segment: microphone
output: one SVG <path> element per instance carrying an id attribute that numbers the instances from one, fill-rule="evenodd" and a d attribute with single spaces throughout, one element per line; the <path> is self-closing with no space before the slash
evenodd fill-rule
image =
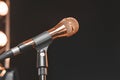
<path id="1" fill-rule="evenodd" d="M 15 47 L 14 47 L 9 50 L 5 52 L 0 55 L 0 61 L 5 59 L 6 58 L 10 58 L 19 54 L 20 54 L 25 50 L 30 47 L 36 48 L 40 48 L 41 49 L 47 46 L 55 39 L 62 37 L 68 37 L 73 35 L 77 32 L 79 28 L 79 24 L 77 20 L 76 19 L 72 17 L 67 17 L 69 18 L 65 18 L 60 21 L 56 26 L 51 29 L 49 29 L 49 30 L 42 33 L 36 36 L 21 43 Z"/>

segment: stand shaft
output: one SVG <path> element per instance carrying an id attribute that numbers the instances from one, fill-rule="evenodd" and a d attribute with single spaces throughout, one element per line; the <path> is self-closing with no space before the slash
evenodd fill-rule
<path id="1" fill-rule="evenodd" d="M 44 48 L 40 50 L 38 48 L 37 53 L 37 64 L 38 72 L 39 80 L 46 80 L 47 72 L 48 63 L 47 58 L 47 47 Z"/>
<path id="2" fill-rule="evenodd" d="M 39 80 L 46 80 L 47 72 L 47 68 L 38 68 L 38 70 Z"/>
<path id="3" fill-rule="evenodd" d="M 40 77 L 39 75 L 39 80 L 46 80 L 46 75 L 41 75 Z"/>

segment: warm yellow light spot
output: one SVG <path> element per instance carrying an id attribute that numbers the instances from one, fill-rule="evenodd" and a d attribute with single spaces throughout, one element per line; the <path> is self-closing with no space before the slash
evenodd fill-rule
<path id="1" fill-rule="evenodd" d="M 0 77 L 3 77 L 5 75 L 6 71 L 4 67 L 0 64 Z"/>
<path id="2" fill-rule="evenodd" d="M 3 1 L 0 1 L 0 14 L 1 16 L 5 16 L 8 12 L 8 8 L 7 4 Z"/>
<path id="3" fill-rule="evenodd" d="M 5 34 L 1 31 L 0 32 L 0 47 L 1 47 L 5 46 L 7 42 L 7 38 Z"/>

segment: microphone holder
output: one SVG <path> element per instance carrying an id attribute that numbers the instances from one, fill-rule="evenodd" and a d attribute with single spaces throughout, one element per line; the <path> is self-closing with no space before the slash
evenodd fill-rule
<path id="1" fill-rule="evenodd" d="M 47 55 L 47 51 L 48 47 L 52 41 L 52 38 L 49 33 L 48 35 L 48 32 L 45 32 L 41 35 L 39 35 L 33 38 L 36 44 L 35 48 L 37 52 L 37 62 L 38 74 L 39 80 L 46 80 L 47 72 L 48 64 Z M 40 38 L 37 38 L 38 37 Z"/>
<path id="2" fill-rule="evenodd" d="M 47 57 L 47 53 L 48 45 L 47 47 L 40 49 L 41 48 L 36 48 L 37 52 L 37 62 L 38 74 L 39 80 L 46 80 L 47 73 L 48 63 Z"/>

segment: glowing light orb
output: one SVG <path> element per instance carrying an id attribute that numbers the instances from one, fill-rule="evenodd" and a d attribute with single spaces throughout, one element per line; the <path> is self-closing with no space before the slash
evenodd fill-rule
<path id="1" fill-rule="evenodd" d="M 0 14 L 1 16 L 5 16 L 8 12 L 8 8 L 7 4 L 3 1 L 0 1 Z"/>
<path id="2" fill-rule="evenodd" d="M 0 33 L 0 47 L 2 47 L 6 45 L 7 41 L 7 37 L 1 30 Z"/>

